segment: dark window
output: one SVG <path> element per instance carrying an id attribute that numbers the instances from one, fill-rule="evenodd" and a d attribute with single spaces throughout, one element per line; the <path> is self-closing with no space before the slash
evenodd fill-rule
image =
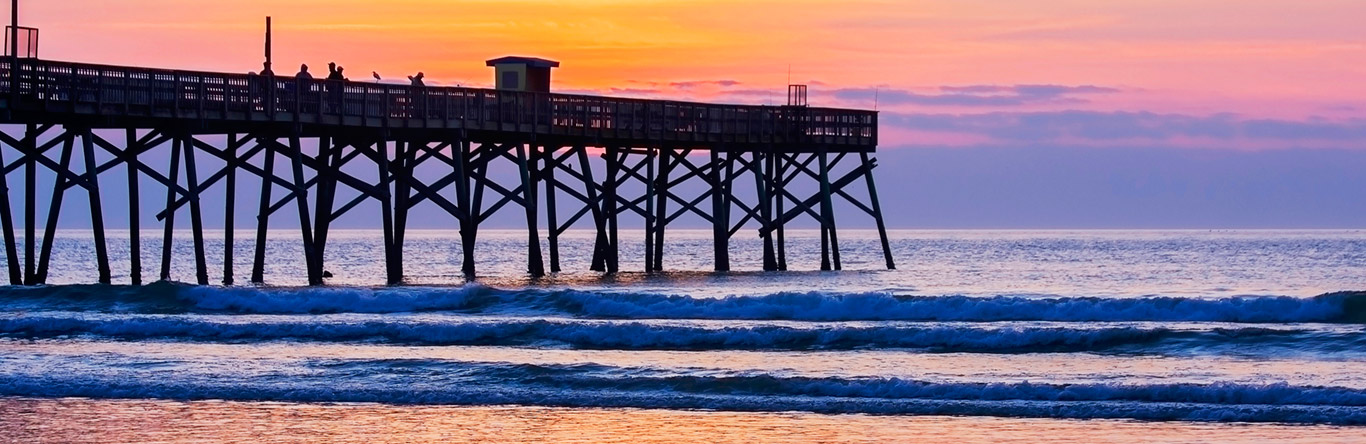
<path id="1" fill-rule="evenodd" d="M 517 72 L 513 71 L 507 71 L 503 73 L 502 77 L 503 89 L 520 89 L 520 80 Z"/>

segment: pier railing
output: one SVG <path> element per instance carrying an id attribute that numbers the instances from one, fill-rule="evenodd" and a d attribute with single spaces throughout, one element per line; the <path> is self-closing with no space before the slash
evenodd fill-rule
<path id="1" fill-rule="evenodd" d="M 218 73 L 115 66 L 28 59 L 0 60 L 0 93 L 8 91 L 7 106 L 12 110 L 135 118 L 289 122 L 364 127 L 457 129 L 540 134 L 598 139 L 661 142 L 681 141 L 686 142 L 826 146 L 838 150 L 871 151 L 877 144 L 877 112 L 871 111 L 797 106 L 763 106 L 718 104 L 457 87 L 396 85 L 351 81 L 300 79 L 292 76 Z"/>

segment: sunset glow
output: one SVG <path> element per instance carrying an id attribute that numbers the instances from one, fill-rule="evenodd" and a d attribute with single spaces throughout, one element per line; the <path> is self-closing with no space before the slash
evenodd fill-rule
<path id="1" fill-rule="evenodd" d="M 481 61 L 503 55 L 532 55 L 563 61 L 554 81 L 558 91 L 749 103 L 781 103 L 785 83 L 811 83 L 813 105 L 880 109 L 888 135 L 928 132 L 950 137 L 888 137 L 883 145 L 1015 143 L 983 133 L 1017 130 L 1010 127 L 962 128 L 886 127 L 897 121 L 924 121 L 926 116 L 966 116 L 975 120 L 997 113 L 1057 120 L 1061 112 L 1081 113 L 1121 132 L 1152 129 L 1134 143 L 1245 149 L 1288 147 L 1356 147 L 1366 140 L 1366 32 L 1357 22 L 1366 15 L 1366 3 L 1350 0 L 1107 1 L 1057 0 L 1014 2 L 979 0 L 947 2 L 859 0 L 855 1 L 548 1 L 344 0 L 197 2 L 170 0 L 23 2 L 21 22 L 42 29 L 42 57 L 50 59 L 221 71 L 259 70 L 264 15 L 274 16 L 276 70 L 293 72 L 299 62 L 320 66 L 331 60 L 343 64 L 352 80 L 369 80 L 372 70 L 393 81 L 423 70 L 431 84 L 490 85 L 491 75 Z M 1027 139 L 1026 143 L 1110 144 L 1133 137 L 1060 134 L 1057 138 Z M 1288 133 L 1266 134 L 1248 126 L 1267 120 L 1294 126 Z M 1173 119 L 1211 125 L 1186 132 Z"/>

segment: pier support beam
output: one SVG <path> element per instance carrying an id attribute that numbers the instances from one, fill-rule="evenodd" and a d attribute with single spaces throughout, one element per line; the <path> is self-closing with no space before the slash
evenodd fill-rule
<path id="1" fill-rule="evenodd" d="M 830 270 L 833 261 L 833 270 L 841 270 L 840 254 L 835 226 L 835 218 L 831 196 L 831 185 L 829 177 L 830 165 L 828 159 L 828 154 L 824 151 L 817 153 L 819 166 L 819 178 L 821 202 L 822 230 L 822 270 Z"/>
<path id="2" fill-rule="evenodd" d="M 895 266 L 885 225 L 882 212 L 873 178 L 872 171 L 875 166 L 868 153 L 860 153 L 860 157 L 865 171 L 864 176 L 866 180 L 867 189 L 872 211 L 872 215 L 875 220 L 887 269 L 895 269 Z"/>
<path id="3" fill-rule="evenodd" d="M 312 222 L 309 212 L 307 187 L 305 183 L 303 168 L 303 156 L 300 137 L 297 130 L 290 136 L 289 145 L 294 186 L 293 195 L 298 209 L 305 261 L 307 270 L 308 285 L 322 285 L 322 279 L 318 265 L 320 261 L 312 233 Z"/>
<path id="4" fill-rule="evenodd" d="M 137 137 L 135 129 L 129 128 L 126 132 L 126 142 L 124 152 L 124 161 L 127 167 L 128 209 L 129 231 L 130 283 L 135 286 L 142 285 L 141 243 L 139 173 L 137 156 L 143 149 Z"/>
<path id="5" fill-rule="evenodd" d="M 163 222 L 163 234 L 160 276 L 160 281 L 169 281 L 171 277 L 171 265 L 174 223 L 176 212 L 172 210 L 175 201 L 176 191 L 179 182 L 180 162 L 182 148 L 182 139 L 174 136 L 172 143 L 168 182 L 165 184 L 167 188 L 165 209 L 167 209 Z"/>
<path id="6" fill-rule="evenodd" d="M 558 241 L 560 228 L 558 222 L 556 199 L 558 184 L 555 173 L 561 166 L 560 160 L 556 156 L 556 148 L 547 144 L 540 150 L 542 178 L 545 185 L 544 189 L 546 204 L 546 218 L 548 226 L 548 243 L 551 274 L 561 272 L 560 264 L 559 245 Z"/>
<path id="7" fill-rule="evenodd" d="M 535 163 L 528 163 L 528 157 L 540 157 L 534 152 L 538 149 L 535 144 L 518 143 L 513 149 L 516 153 L 522 184 L 520 188 L 522 192 L 522 202 L 525 210 L 528 233 L 528 273 L 534 277 L 545 276 L 545 270 L 543 257 L 539 239 L 539 233 L 537 223 L 537 207 L 538 203 L 537 188 L 537 174 Z M 531 151 L 530 156 L 527 151 Z"/>
<path id="8" fill-rule="evenodd" d="M 264 145 L 263 172 L 261 178 L 261 191 L 257 217 L 257 230 L 256 234 L 253 266 L 250 281 L 258 284 L 263 283 L 264 263 L 266 258 L 267 238 L 267 233 L 271 211 L 272 191 L 274 187 L 274 166 L 276 153 L 274 140 L 268 141 L 263 138 L 257 141 L 259 145 Z"/>
<path id="9" fill-rule="evenodd" d="M 90 128 L 80 128 L 79 134 L 82 139 L 83 154 L 85 170 L 85 178 L 88 197 L 92 230 L 93 234 L 97 265 L 98 282 L 104 284 L 111 284 L 111 276 L 100 190 L 96 165 L 94 145 L 94 137 Z"/>
<path id="10" fill-rule="evenodd" d="M 224 208 L 224 241 L 223 278 L 221 282 L 225 285 L 230 286 L 234 284 L 233 267 L 234 239 L 235 235 L 234 229 L 237 168 L 233 163 L 226 164 L 226 184 Z M 237 134 L 229 134 L 226 150 L 229 157 L 236 159 L 239 142 Z"/>
<path id="11" fill-rule="evenodd" d="M 722 153 L 715 150 L 710 150 L 711 162 L 709 173 L 711 186 L 714 252 L 714 271 L 722 272 L 730 270 L 729 254 L 730 222 L 729 216 L 730 182 L 730 175 L 727 173 L 729 162 L 722 157 Z"/>
<path id="12" fill-rule="evenodd" d="M 10 190 L 8 186 L 8 175 L 0 170 L 0 230 L 3 230 L 4 246 L 6 254 L 9 281 L 11 285 L 24 285 L 23 273 L 18 254 L 10 195 Z M 3 159 L 3 151 L 0 149 L 0 167 L 7 166 Z"/>
<path id="13" fill-rule="evenodd" d="M 396 244 L 395 213 L 393 193 L 395 169 L 390 157 L 388 143 L 380 139 L 374 145 L 374 160 L 376 164 L 382 192 L 380 199 L 382 226 L 383 230 L 386 268 L 386 284 L 391 285 L 398 285 L 403 281 L 401 248 Z"/>
<path id="14" fill-rule="evenodd" d="M 604 256 L 607 273 L 615 273 L 619 271 L 618 260 L 619 256 L 618 211 L 618 185 L 620 181 L 619 174 L 621 169 L 622 157 L 620 148 L 609 146 L 606 151 L 605 157 L 607 161 L 607 174 L 603 197 L 607 231 L 607 246 Z"/>

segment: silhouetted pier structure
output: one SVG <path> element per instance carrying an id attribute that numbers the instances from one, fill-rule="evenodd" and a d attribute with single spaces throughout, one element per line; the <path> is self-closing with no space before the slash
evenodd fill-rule
<path id="1" fill-rule="evenodd" d="M 225 205 L 223 283 L 233 283 L 233 233 L 238 181 L 247 176 L 261 181 L 251 282 L 263 280 L 267 226 L 276 211 L 297 212 L 310 284 L 322 284 L 330 224 L 367 200 L 379 203 L 389 283 L 402 281 L 404 241 L 411 207 L 429 201 L 452 216 L 461 236 L 464 274 L 475 275 L 474 247 L 481 223 L 497 210 L 520 207 L 525 214 L 530 275 L 546 273 L 539 224 L 545 223 L 550 272 L 560 272 L 559 237 L 571 226 L 584 220 L 596 233 L 590 269 L 612 273 L 619 269 L 619 218 L 633 214 L 645 219 L 645 271 L 662 271 L 666 228 L 682 215 L 695 214 L 713 225 L 715 270 L 730 270 L 729 240 L 746 226 L 757 226 L 765 271 L 788 268 L 784 228 L 798 218 L 813 218 L 821 228 L 821 269 L 842 268 L 833 201 L 843 199 L 875 219 L 887 268 L 894 267 L 872 177 L 877 136 L 876 112 L 805 106 L 805 88 L 794 84 L 786 106 L 749 106 L 632 99 L 517 90 L 397 85 L 101 65 L 10 57 L 0 60 L 0 124 L 0 142 L 21 154 L 18 159 L 0 159 L 0 213 L 10 284 L 31 285 L 45 283 L 62 202 L 70 191 L 83 191 L 89 202 L 99 282 L 111 281 L 100 175 L 122 169 L 127 177 L 132 283 L 141 283 L 139 176 L 165 186 L 160 279 L 170 279 L 171 237 L 179 213 L 188 211 L 193 238 L 198 284 L 208 284 L 203 205 Z M 38 221 L 37 180 L 40 168 L 57 177 L 45 221 Z M 488 172 L 497 163 L 516 165 L 519 178 L 504 183 Z M 169 146 L 170 166 L 151 165 L 143 160 L 149 151 Z M 435 164 L 449 173 L 433 180 L 413 174 L 416 167 Z M 12 178 L 24 181 L 22 204 L 12 202 L 8 186 Z M 732 192 L 735 181 L 753 181 L 752 197 Z M 221 185 L 226 201 L 209 202 L 200 195 Z M 684 182 L 703 182 L 707 191 L 689 196 Z M 195 163 L 206 156 L 217 159 L 210 172 Z M 338 201 L 339 188 L 353 189 L 356 196 Z M 606 167 L 592 168 L 589 157 L 601 155 Z"/>

